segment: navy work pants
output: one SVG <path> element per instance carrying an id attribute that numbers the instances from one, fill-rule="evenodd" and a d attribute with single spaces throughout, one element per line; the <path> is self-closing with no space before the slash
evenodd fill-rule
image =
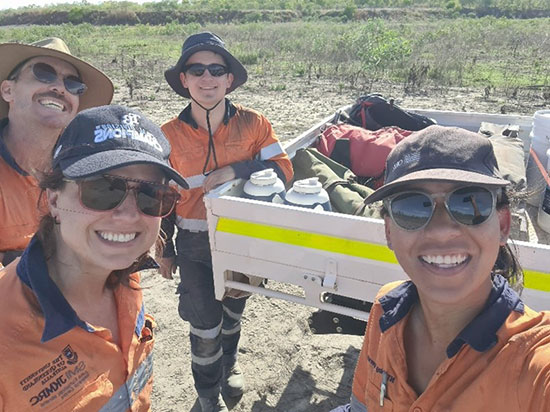
<path id="1" fill-rule="evenodd" d="M 189 259 L 185 254 L 178 254 L 177 261 L 180 271 L 181 281 L 178 287 L 179 295 L 179 316 L 190 323 L 190 335 L 192 366 L 192 371 L 197 392 L 200 397 L 216 397 L 219 393 L 223 370 L 223 366 L 230 367 L 236 360 L 241 327 L 241 318 L 246 302 L 246 298 L 238 299 L 226 297 L 221 302 L 215 299 L 211 260 L 198 261 Z"/>

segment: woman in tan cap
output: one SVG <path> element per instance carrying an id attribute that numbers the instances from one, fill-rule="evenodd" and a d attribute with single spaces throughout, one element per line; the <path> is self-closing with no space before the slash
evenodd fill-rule
<path id="1" fill-rule="evenodd" d="M 7 264 L 26 246 L 36 229 L 38 221 L 37 200 L 39 192 L 35 175 L 48 169 L 52 147 L 62 130 L 80 110 L 110 103 L 113 93 L 113 85 L 107 76 L 89 64 L 73 56 L 64 42 L 58 38 L 49 38 L 30 44 L 6 43 L 0 45 L 0 198 L 4 200 L 0 204 L 0 264 Z"/>
<path id="2" fill-rule="evenodd" d="M 518 293 L 522 289 L 523 273 L 507 242 L 511 223 L 511 218 L 506 186 L 510 183 L 501 177 L 491 143 L 487 138 L 463 129 L 431 126 L 402 141 L 391 152 L 387 160 L 385 184 L 366 199 L 366 204 L 382 199 L 387 243 L 411 281 L 389 283 L 381 289 L 372 308 L 354 378 L 351 404 L 333 411 L 371 412 L 380 411 L 442 411 L 455 412 L 472 411 L 533 412 L 550 411 L 550 313 L 535 311 L 524 305 Z"/>

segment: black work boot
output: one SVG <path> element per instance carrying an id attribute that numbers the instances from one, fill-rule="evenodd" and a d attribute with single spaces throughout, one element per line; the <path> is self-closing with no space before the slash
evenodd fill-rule
<path id="1" fill-rule="evenodd" d="M 199 401 L 201 408 L 201 412 L 229 412 L 229 411 L 222 397 L 221 392 L 217 397 L 207 398 L 203 397 L 199 397 Z"/>

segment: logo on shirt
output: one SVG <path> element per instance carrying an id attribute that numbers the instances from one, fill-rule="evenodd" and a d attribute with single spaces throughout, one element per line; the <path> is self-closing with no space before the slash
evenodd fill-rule
<path id="1" fill-rule="evenodd" d="M 388 381 L 391 383 L 395 382 L 395 377 L 387 372 L 387 371 L 377 365 L 375 361 L 370 357 L 367 357 L 368 362 L 376 373 L 381 374 L 386 374 L 388 378 Z"/>
<path id="2" fill-rule="evenodd" d="M 28 391 L 31 395 L 28 399 L 30 405 L 44 407 L 48 405 L 56 400 L 61 401 L 73 393 L 78 387 L 85 383 L 89 376 L 85 362 L 78 360 L 78 354 L 68 344 L 57 357 L 46 363 L 38 369 L 20 381 L 20 385 L 24 393 Z"/>
<path id="3" fill-rule="evenodd" d="M 68 364 L 72 365 L 79 361 L 78 360 L 78 354 L 72 350 L 71 346 L 67 345 L 63 350 L 62 352 L 66 359 Z"/>

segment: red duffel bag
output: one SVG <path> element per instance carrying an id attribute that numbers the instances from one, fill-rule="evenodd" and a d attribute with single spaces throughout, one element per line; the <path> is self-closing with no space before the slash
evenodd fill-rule
<path id="1" fill-rule="evenodd" d="M 371 177 L 377 179 L 383 176 L 386 158 L 395 145 L 414 132 L 395 127 L 385 127 L 375 131 L 368 130 L 348 124 L 329 125 L 319 137 L 316 147 L 320 152 L 352 170 L 359 177 Z M 377 181 L 377 185 L 382 183 Z"/>

